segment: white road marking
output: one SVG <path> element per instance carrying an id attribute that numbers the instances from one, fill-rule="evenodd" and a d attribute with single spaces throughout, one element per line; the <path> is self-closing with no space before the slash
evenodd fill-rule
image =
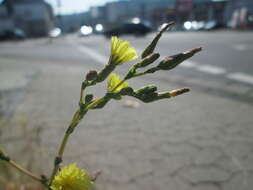
<path id="1" fill-rule="evenodd" d="M 98 52 L 92 49 L 82 45 L 77 45 L 77 49 L 83 53 L 86 53 L 87 54 L 92 58 L 99 63 L 104 65 L 107 64 L 107 57 L 98 53 Z"/>
<path id="2" fill-rule="evenodd" d="M 196 69 L 203 72 L 210 74 L 217 75 L 225 74 L 226 72 L 227 71 L 223 68 L 218 67 L 210 65 L 199 65 Z"/>
<path id="3" fill-rule="evenodd" d="M 190 61 L 186 61 L 182 63 L 179 65 L 179 66 L 187 68 L 192 68 L 197 67 L 197 63 Z"/>
<path id="4" fill-rule="evenodd" d="M 238 72 L 236 73 L 231 73 L 226 75 L 227 78 L 230 79 L 235 80 L 237 81 L 246 83 L 251 84 L 253 85 L 253 76 L 251 75 Z"/>
<path id="5" fill-rule="evenodd" d="M 226 76 L 226 78 L 240 82 L 251 84 L 253 85 L 253 76 L 251 75 L 246 74 L 242 73 L 231 73 L 225 74 L 227 73 L 225 69 L 220 67 L 209 65 L 199 65 L 198 63 L 191 61 L 186 61 L 178 66 L 188 68 L 193 68 L 199 71 L 204 72 L 209 74 L 218 75 L 222 75 Z M 86 46 L 74 43 L 71 39 L 67 38 L 68 41 L 73 45 L 81 52 L 87 54 L 93 59 L 99 63 L 104 65 L 107 64 L 107 57 L 90 48 Z M 139 52 L 140 52 L 139 48 L 138 51 Z"/>
<path id="6" fill-rule="evenodd" d="M 99 53 L 95 50 L 93 50 L 93 49 L 86 46 L 74 43 L 70 38 L 67 38 L 69 42 L 73 45 L 81 52 L 87 54 L 93 59 L 99 63 L 104 65 L 108 63 L 107 62 L 108 58 L 105 56 Z"/>

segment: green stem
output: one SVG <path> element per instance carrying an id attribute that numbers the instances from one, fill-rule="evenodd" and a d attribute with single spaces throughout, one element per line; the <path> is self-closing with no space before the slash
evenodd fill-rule
<path id="1" fill-rule="evenodd" d="M 41 183 L 42 183 L 42 178 L 39 177 L 35 175 L 29 171 L 19 165 L 15 162 L 11 160 L 7 162 L 10 164 L 8 165 L 10 165 L 14 168 L 18 170 L 22 173 Z"/>
<path id="2" fill-rule="evenodd" d="M 97 105 L 103 101 L 104 101 L 104 97 L 100 98 L 99 98 L 94 101 L 88 105 L 85 109 L 88 111 L 88 110 L 93 108 Z"/>
<path id="3" fill-rule="evenodd" d="M 133 78 L 145 75 L 146 74 L 148 73 L 142 72 L 140 73 L 135 74 L 132 78 Z"/>
<path id="4" fill-rule="evenodd" d="M 80 106 L 83 102 L 83 99 L 84 89 L 81 88 L 80 94 L 80 98 L 79 102 Z"/>
<path id="5" fill-rule="evenodd" d="M 60 164 L 62 161 L 62 159 L 67 142 L 69 138 L 69 137 L 74 130 L 74 129 L 78 124 L 81 119 L 80 112 L 80 110 L 78 110 L 73 117 L 73 118 L 70 125 L 65 133 L 65 134 L 60 145 L 57 156 L 55 159 L 54 168 L 51 175 L 49 182 L 49 185 L 50 187 L 55 176 L 59 169 L 60 165 Z"/>
<path id="6" fill-rule="evenodd" d="M 58 152 L 58 156 L 56 157 L 55 164 L 53 171 L 51 175 L 49 183 L 49 187 L 50 187 L 57 172 L 58 172 L 61 161 L 66 145 L 66 144 L 71 133 L 65 133 L 65 134 L 62 141 Z M 58 158 L 58 162 L 57 160 Z"/>

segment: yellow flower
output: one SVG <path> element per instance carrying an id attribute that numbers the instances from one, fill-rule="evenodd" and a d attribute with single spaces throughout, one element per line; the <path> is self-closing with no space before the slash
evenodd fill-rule
<path id="1" fill-rule="evenodd" d="M 130 44 L 128 41 L 122 40 L 114 36 L 111 39 L 111 59 L 112 63 L 117 65 L 120 64 L 130 61 L 132 61 L 138 58 L 136 51 Z"/>
<path id="2" fill-rule="evenodd" d="M 77 167 L 75 163 L 72 163 L 62 168 L 62 169 L 55 177 L 52 183 L 51 188 L 53 190 L 92 190 L 93 186 L 94 183 L 92 182 L 90 177 L 88 176 L 87 172 Z"/>
<path id="3" fill-rule="evenodd" d="M 127 87 L 129 86 L 127 82 L 123 82 L 120 86 L 119 84 L 123 81 L 122 80 L 117 74 L 113 73 L 111 74 L 110 74 L 108 78 L 108 82 L 107 91 L 110 92 L 118 92 L 122 90 L 122 89 Z"/>

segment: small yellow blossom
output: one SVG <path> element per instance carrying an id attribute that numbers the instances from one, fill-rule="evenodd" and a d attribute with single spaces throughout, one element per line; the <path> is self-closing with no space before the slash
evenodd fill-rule
<path id="1" fill-rule="evenodd" d="M 138 58 L 136 50 L 132 47 L 128 41 L 122 40 L 114 36 L 111 39 L 111 59 L 112 63 L 117 65 L 120 64 L 130 61 L 132 61 Z"/>
<path id="2" fill-rule="evenodd" d="M 108 82 L 107 91 L 110 92 L 118 92 L 124 88 L 128 87 L 129 86 L 127 82 L 123 82 L 120 86 L 119 84 L 123 81 L 122 80 L 117 74 L 113 73 L 111 74 L 110 74 L 108 78 Z"/>
<path id="3" fill-rule="evenodd" d="M 77 167 L 75 163 L 72 163 L 62 168 L 62 169 L 55 177 L 52 183 L 51 188 L 53 190 L 92 190 L 93 188 L 93 184 L 94 184 L 91 180 L 91 179 L 85 170 L 83 170 Z"/>

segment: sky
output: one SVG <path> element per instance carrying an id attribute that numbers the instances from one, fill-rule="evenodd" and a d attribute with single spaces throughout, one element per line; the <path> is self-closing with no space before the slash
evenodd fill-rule
<path id="1" fill-rule="evenodd" d="M 116 0 L 44 0 L 46 1 L 52 5 L 56 13 L 57 13 L 59 9 L 57 7 L 57 2 L 60 1 L 61 1 L 61 14 L 68 14 L 80 12 L 86 11 L 88 10 L 90 6 L 101 5 L 105 4 L 107 2 L 114 1 L 118 1 Z"/>
<path id="2" fill-rule="evenodd" d="M 61 3 L 61 13 L 64 14 L 69 14 L 86 11 L 88 10 L 90 6 L 102 5 L 106 3 L 106 2 L 115 1 L 119 1 L 117 0 L 44 0 L 49 3 L 54 7 L 55 13 L 58 13 L 57 2 L 60 1 Z M 2 1 L 4 0 L 0 0 L 0 4 Z"/>

